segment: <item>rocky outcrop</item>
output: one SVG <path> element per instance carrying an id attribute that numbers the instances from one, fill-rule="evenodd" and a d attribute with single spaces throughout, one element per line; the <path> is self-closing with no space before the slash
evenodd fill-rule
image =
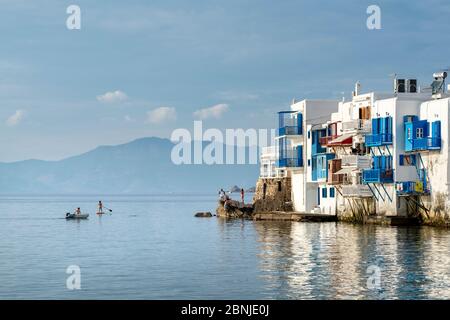
<path id="1" fill-rule="evenodd" d="M 195 215 L 195 217 L 203 218 L 207 217 L 205 218 L 208 218 L 213 216 L 211 212 L 197 212 Z"/>
<path id="2" fill-rule="evenodd" d="M 228 200 L 224 201 L 219 199 L 218 206 L 216 212 L 218 217 L 230 219 L 253 219 L 253 205 L 249 204 L 243 204 L 240 202 L 233 200 Z"/>
<path id="3" fill-rule="evenodd" d="M 291 196 L 291 178 L 284 177 L 286 178 L 259 178 L 256 185 L 256 188 L 253 200 L 254 212 L 261 213 L 277 211 L 292 212 L 293 208 Z"/>

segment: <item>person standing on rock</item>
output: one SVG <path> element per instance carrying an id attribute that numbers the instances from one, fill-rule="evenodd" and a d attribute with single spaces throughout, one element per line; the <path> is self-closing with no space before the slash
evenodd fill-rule
<path id="1" fill-rule="evenodd" d="M 219 194 L 220 199 L 224 201 L 226 200 L 225 193 L 226 192 L 222 189 L 220 189 Z"/>
<path id="2" fill-rule="evenodd" d="M 241 188 L 241 200 L 244 205 L 244 199 L 245 193 L 243 188 Z"/>

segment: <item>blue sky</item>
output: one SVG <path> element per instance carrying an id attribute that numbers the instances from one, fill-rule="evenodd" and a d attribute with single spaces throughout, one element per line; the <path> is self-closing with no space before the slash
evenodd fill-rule
<path id="1" fill-rule="evenodd" d="M 363 90 L 391 91 L 390 73 L 418 77 L 422 85 L 430 84 L 432 72 L 450 66 L 450 3 L 446 1 L 374 1 L 354 0 L 332 1 L 201 0 L 191 1 L 112 1 L 0 0 L 0 161 L 14 161 L 32 158 L 45 159 L 58 159 L 83 152 L 102 144 L 116 144 L 147 136 L 169 137 L 174 128 L 192 128 L 194 119 L 203 118 L 205 127 L 224 128 L 267 128 L 276 126 L 275 112 L 287 108 L 292 98 L 341 98 L 343 91 L 348 97 L 356 80 L 361 81 Z M 368 30 L 366 26 L 366 8 L 372 4 L 380 5 L 382 15 L 382 30 Z M 71 3 L 81 6 L 81 30 L 67 30 L 66 25 L 66 9 Z"/>

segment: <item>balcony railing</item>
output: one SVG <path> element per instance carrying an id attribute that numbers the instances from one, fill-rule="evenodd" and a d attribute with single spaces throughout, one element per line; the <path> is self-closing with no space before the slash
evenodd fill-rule
<path id="1" fill-rule="evenodd" d="M 359 169 L 370 169 L 371 163 L 371 158 L 370 156 L 350 155 L 343 155 L 341 158 L 341 166 L 344 167 L 355 167 Z"/>
<path id="2" fill-rule="evenodd" d="M 391 139 L 393 138 L 392 134 L 371 134 L 365 136 L 365 142 L 366 146 L 371 147 L 377 146 L 388 145 L 392 144 L 393 140 Z"/>
<path id="3" fill-rule="evenodd" d="M 325 146 L 329 145 L 330 142 L 335 139 L 339 137 L 339 135 L 331 135 L 333 136 L 328 136 L 322 137 L 319 139 L 319 143 L 323 146 Z"/>
<path id="4" fill-rule="evenodd" d="M 426 137 L 422 138 L 414 139 L 412 141 L 412 150 L 437 150 L 441 149 L 441 138 L 435 137 Z"/>
<path id="5" fill-rule="evenodd" d="M 393 183 L 394 181 L 394 170 L 390 169 L 364 169 L 362 177 L 363 183 Z"/>
<path id="6" fill-rule="evenodd" d="M 274 168 L 271 170 L 261 168 L 260 173 L 260 177 L 263 178 L 275 178 L 277 177 L 277 173 L 275 169 Z"/>
<path id="7" fill-rule="evenodd" d="M 261 157 L 263 159 L 276 159 L 278 156 L 278 148 L 275 146 L 270 146 L 268 147 L 264 147 L 262 148 Z"/>
<path id="8" fill-rule="evenodd" d="M 406 182 L 397 182 L 396 185 L 396 190 L 398 195 L 422 195 L 429 194 L 430 191 L 426 188 L 424 188 L 424 186 L 423 182 L 419 181 L 408 181 Z"/>
<path id="9" fill-rule="evenodd" d="M 280 127 L 278 130 L 278 136 L 293 135 L 302 135 L 302 128 L 298 126 L 283 126 L 285 127 Z"/>
<path id="10" fill-rule="evenodd" d="M 343 197 L 372 197 L 373 195 L 370 189 L 367 185 L 345 185 L 347 186 L 342 186 L 342 193 Z"/>
<path id="11" fill-rule="evenodd" d="M 356 119 L 351 121 L 343 122 L 342 124 L 342 128 L 344 132 L 349 131 L 368 132 L 370 132 L 372 128 L 370 120 L 362 119 Z"/>
<path id="12" fill-rule="evenodd" d="M 344 183 L 344 174 L 337 174 L 333 173 L 328 175 L 328 179 L 327 183 L 330 185 L 339 185 Z"/>
<path id="13" fill-rule="evenodd" d="M 299 158 L 281 158 L 277 161 L 277 165 L 279 168 L 288 167 L 292 168 L 303 167 L 303 159 Z"/>

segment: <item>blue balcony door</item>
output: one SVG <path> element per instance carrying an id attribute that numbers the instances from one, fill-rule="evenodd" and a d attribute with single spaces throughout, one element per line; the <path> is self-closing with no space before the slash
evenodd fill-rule
<path id="1" fill-rule="evenodd" d="M 441 136 L 441 122 L 439 121 L 433 121 L 431 127 L 432 127 L 431 134 L 433 138 L 440 138 Z"/>
<path id="2" fill-rule="evenodd" d="M 413 145 L 413 131 L 414 129 L 413 122 L 408 122 L 410 123 L 405 123 L 405 151 L 412 151 Z"/>

